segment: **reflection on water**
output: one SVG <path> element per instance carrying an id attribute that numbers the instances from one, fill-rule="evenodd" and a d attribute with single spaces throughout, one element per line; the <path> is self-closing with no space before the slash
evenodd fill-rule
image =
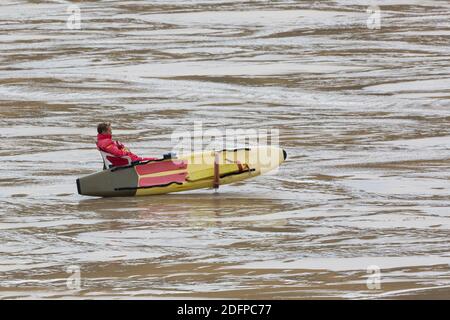
<path id="1" fill-rule="evenodd" d="M 81 2 L 82 30 L 66 29 L 67 3 L 5 0 L 0 11 L 0 161 L 0 298 L 120 297 L 337 298 L 450 297 L 449 213 L 450 69 L 448 62 L 450 5 L 442 1 L 394 1 L 382 5 L 381 30 L 367 29 L 367 4 L 357 1 L 275 1 L 236 2 L 232 1 L 160 1 L 156 3 L 137 1 Z M 101 160 L 93 145 L 96 124 L 106 119 L 114 122 L 115 133 L 138 153 L 153 156 L 169 151 L 172 130 L 192 130 L 193 121 L 202 120 L 204 128 L 280 129 L 280 142 L 290 156 L 277 174 L 222 188 L 218 194 L 208 190 L 145 198 L 87 199 L 76 194 L 75 178 L 101 169 Z M 69 266 L 81 267 L 81 290 L 69 290 L 66 285 Z M 374 265 L 381 269 L 381 289 L 369 290 L 366 282 Z"/>

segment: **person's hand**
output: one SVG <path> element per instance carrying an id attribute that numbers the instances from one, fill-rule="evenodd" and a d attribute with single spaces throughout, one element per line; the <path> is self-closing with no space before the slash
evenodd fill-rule
<path id="1" fill-rule="evenodd" d="M 118 141 L 116 141 L 116 144 L 117 146 L 120 150 L 125 149 L 125 146 L 121 143 Z"/>

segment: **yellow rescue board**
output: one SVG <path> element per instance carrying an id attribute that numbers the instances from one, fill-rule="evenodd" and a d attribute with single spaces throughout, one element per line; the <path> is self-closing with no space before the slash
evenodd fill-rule
<path id="1" fill-rule="evenodd" d="M 219 168 L 219 185 L 223 185 L 241 181 L 251 178 L 276 169 L 285 159 L 285 153 L 283 149 L 276 147 L 264 146 L 250 148 L 219 151 L 218 156 L 219 160 L 218 164 Z M 183 161 L 187 163 L 186 169 L 168 171 L 147 175 L 142 177 L 150 177 L 166 175 L 177 173 L 187 172 L 187 180 L 181 184 L 172 184 L 167 186 L 137 189 L 136 196 L 144 196 L 176 192 L 205 188 L 213 188 L 214 184 L 214 166 L 217 152 L 213 151 L 208 151 L 178 156 L 176 160 Z"/>

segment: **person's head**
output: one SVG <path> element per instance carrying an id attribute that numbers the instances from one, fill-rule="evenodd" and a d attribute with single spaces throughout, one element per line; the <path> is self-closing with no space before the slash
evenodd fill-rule
<path id="1" fill-rule="evenodd" d="M 112 134 L 111 123 L 107 122 L 103 122 L 98 125 L 97 130 L 99 134 Z"/>

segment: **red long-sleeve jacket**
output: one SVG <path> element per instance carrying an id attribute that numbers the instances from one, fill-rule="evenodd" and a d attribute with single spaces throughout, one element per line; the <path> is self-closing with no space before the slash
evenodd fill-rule
<path id="1" fill-rule="evenodd" d="M 121 166 L 129 164 L 129 158 L 132 162 L 139 161 L 154 160 L 157 158 L 142 158 L 131 152 L 122 144 L 120 142 L 112 140 L 112 135 L 108 134 L 98 134 L 97 139 L 97 148 L 107 154 L 107 161 L 111 162 L 112 166 Z"/>

